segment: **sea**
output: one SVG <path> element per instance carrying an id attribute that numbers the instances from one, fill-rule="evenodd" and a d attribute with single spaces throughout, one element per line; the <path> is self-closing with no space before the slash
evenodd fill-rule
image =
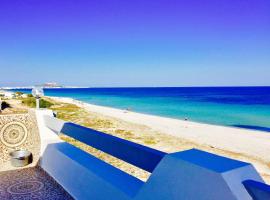
<path id="1" fill-rule="evenodd" d="M 270 87 L 152 87 L 136 88 L 58 88 L 44 89 L 45 95 L 49 96 L 68 97 L 88 103 L 104 106 L 122 109 L 128 109 L 136 112 L 160 116 L 178 119 L 186 119 L 190 121 L 227 126 L 265 131 L 270 133 Z M 16 89 L 16 91 L 31 93 L 31 89 Z"/>

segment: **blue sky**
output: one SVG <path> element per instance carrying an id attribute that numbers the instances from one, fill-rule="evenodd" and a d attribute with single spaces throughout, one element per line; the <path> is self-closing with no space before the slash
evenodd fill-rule
<path id="1" fill-rule="evenodd" d="M 0 67 L 1 71 L 0 86 L 22 86 L 31 85 L 54 81 L 66 85 L 115 87 L 120 86 L 206 86 L 255 85 L 270 85 L 270 0 L 264 0 L 162 0 L 149 1 L 137 0 L 132 1 L 116 0 L 61 0 L 57 1 L 51 0 L 0 0 Z"/>

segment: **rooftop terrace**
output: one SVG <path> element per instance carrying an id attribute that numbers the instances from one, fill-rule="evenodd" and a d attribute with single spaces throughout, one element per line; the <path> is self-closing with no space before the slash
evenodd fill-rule
<path id="1" fill-rule="evenodd" d="M 8 115 L 0 115 L 0 146 L 1 150 L 0 159 L 0 199 L 82 199 L 104 200 L 108 199 L 127 200 L 152 200 L 177 200 L 182 199 L 211 200 L 215 199 L 224 200 L 230 199 L 235 200 L 265 200 L 270 199 L 270 186 L 266 185 L 255 169 L 251 164 L 219 156 L 195 149 L 169 154 L 88 128 L 72 123 L 56 119 L 51 110 L 33 110 L 26 114 Z M 144 181 L 132 176 L 60 139 L 59 134 L 64 134 L 144 170 L 150 173 L 149 179 Z M 17 168 L 11 165 L 9 152 L 22 149 L 30 151 L 33 157 L 31 164 L 21 168 Z"/>

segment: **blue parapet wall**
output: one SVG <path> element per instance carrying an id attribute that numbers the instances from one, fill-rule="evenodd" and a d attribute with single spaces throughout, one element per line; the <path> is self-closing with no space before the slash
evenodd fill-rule
<path id="1" fill-rule="evenodd" d="M 266 185 L 255 169 L 251 164 L 231 159 L 195 149 L 169 154 L 97 131 L 75 124 L 61 121 L 57 122 L 57 119 L 53 118 L 47 120 L 47 126 L 58 133 L 62 133 L 82 142 L 152 173 L 149 179 L 145 183 L 100 160 L 64 142 L 49 145 L 44 154 L 41 161 L 41 166 L 63 186 L 76 199 L 86 199 L 105 200 L 109 199 L 126 200 L 130 199 L 139 200 L 269 200 L 270 186 Z"/>
<path id="2" fill-rule="evenodd" d="M 116 168 L 93 156 L 67 143 L 63 143 L 49 144 L 41 161 L 41 166 L 44 169 L 76 199 L 83 200 L 87 200 L 91 199 L 100 200 L 110 199 L 125 200 L 132 199 L 144 184 L 144 182 Z"/>
<path id="3" fill-rule="evenodd" d="M 171 156 L 173 157 L 177 157 L 177 158 L 187 162 L 192 163 L 206 169 L 217 172 L 217 173 L 221 173 L 233 170 L 239 168 L 244 167 L 251 164 L 244 162 L 242 162 L 235 160 L 227 158 L 213 154 L 202 151 L 195 149 L 192 150 L 184 151 L 180 153 L 172 153 Z"/>
<path id="4" fill-rule="evenodd" d="M 152 172 L 157 165 L 160 161 L 166 154 L 166 153 L 135 143 L 104 133 L 72 123 L 65 123 L 60 132 L 64 134 L 82 142 L 90 146 L 100 150 L 120 159 L 131 164 L 132 164 L 149 172 Z"/>
<path id="5" fill-rule="evenodd" d="M 249 193 L 253 198 L 255 200 L 269 200 L 270 198 L 270 186 L 265 184 L 261 182 L 259 182 L 252 180 L 247 180 L 243 182 L 243 183 Z"/>
<path id="6" fill-rule="evenodd" d="M 156 168 L 137 196 L 140 200 L 144 199 L 151 200 L 162 200 L 166 199 L 171 200 L 194 200 L 252 200 L 252 198 L 242 183 L 245 180 L 252 179 L 258 181 L 263 182 L 261 178 L 254 168 L 250 164 L 220 156 L 195 149 L 169 154 L 165 156 Z"/>

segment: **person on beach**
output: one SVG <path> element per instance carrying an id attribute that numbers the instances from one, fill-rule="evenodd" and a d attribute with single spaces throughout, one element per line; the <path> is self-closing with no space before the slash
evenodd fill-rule
<path id="1" fill-rule="evenodd" d="M 129 107 L 125 109 L 124 113 L 127 113 L 132 110 L 130 107 Z"/>
<path id="2" fill-rule="evenodd" d="M 187 123 L 188 119 L 187 116 L 186 118 L 185 116 L 184 121 L 186 121 Z M 185 128 L 188 128 L 187 124 L 185 124 Z"/>

